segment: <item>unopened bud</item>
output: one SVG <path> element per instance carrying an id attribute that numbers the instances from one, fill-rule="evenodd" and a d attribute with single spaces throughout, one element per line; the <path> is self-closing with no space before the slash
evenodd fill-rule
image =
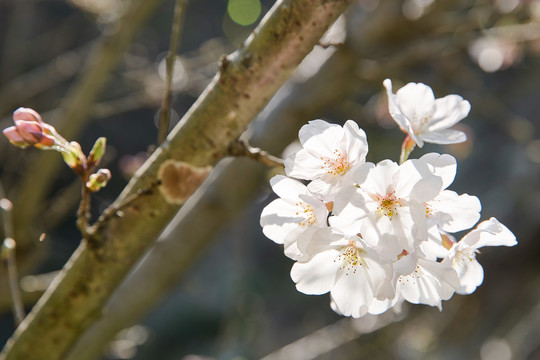
<path id="1" fill-rule="evenodd" d="M 83 175 L 86 168 L 86 159 L 79 144 L 76 142 L 70 142 L 67 148 L 62 151 L 62 155 L 66 164 L 78 175 Z"/>
<path id="2" fill-rule="evenodd" d="M 111 178 L 111 172 L 107 169 L 99 169 L 97 173 L 90 175 L 89 179 L 86 184 L 86 187 L 92 192 L 96 192 L 107 185 L 108 182 Z"/>
<path id="3" fill-rule="evenodd" d="M 96 141 L 88 157 L 88 164 L 89 168 L 96 166 L 99 164 L 105 152 L 106 146 L 106 139 L 105 137 L 101 137 L 96 140 Z"/>
<path id="4" fill-rule="evenodd" d="M 34 146 L 41 149 L 50 149 L 57 145 L 57 136 L 55 128 L 43 122 L 40 115 L 34 110 L 26 108 L 18 108 L 13 114 L 14 126 L 6 128 L 3 132 L 4 134 L 12 144 L 18 147 L 25 148 L 29 146 Z"/>
<path id="5" fill-rule="evenodd" d="M 13 114 L 13 120 L 16 121 L 22 120 L 23 121 L 36 122 L 42 124 L 44 123 L 39 113 L 32 109 L 28 108 L 20 107 Z"/>
<path id="6" fill-rule="evenodd" d="M 43 136 L 43 130 L 40 123 L 28 121 L 20 120 L 15 120 L 15 126 L 23 139 L 29 144 L 34 145 L 40 142 Z"/>
<path id="7" fill-rule="evenodd" d="M 23 149 L 31 145 L 26 142 L 19 133 L 16 127 L 14 126 L 10 126 L 2 131 L 5 136 L 7 137 L 11 144 L 12 144 L 17 147 L 23 148 Z"/>

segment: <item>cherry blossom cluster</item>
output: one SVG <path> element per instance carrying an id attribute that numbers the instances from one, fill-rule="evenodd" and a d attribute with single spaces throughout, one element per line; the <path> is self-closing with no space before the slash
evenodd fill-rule
<path id="1" fill-rule="evenodd" d="M 399 308 L 403 302 L 441 307 L 441 302 L 452 297 L 454 293 L 470 294 L 483 282 L 483 269 L 476 259 L 477 250 L 484 246 L 512 246 L 517 243 L 514 234 L 495 218 L 483 221 L 458 241 L 452 234 L 470 229 L 480 220 L 481 204 L 477 197 L 448 190 L 456 174 L 457 160 L 449 154 L 428 153 L 417 159 L 407 159 L 416 144 L 421 148 L 425 142 L 444 144 L 458 143 L 467 140 L 464 133 L 450 128 L 468 115 L 471 104 L 456 94 L 436 100 L 430 87 L 420 83 L 410 83 L 393 94 L 391 80 L 383 82 L 387 90 L 390 115 L 407 135 L 403 144 L 400 163 L 384 160 L 374 164 L 365 160 L 368 151 L 367 134 L 351 119 L 342 126 L 319 120 L 311 121 L 300 129 L 299 136 L 302 149 L 285 159 L 285 174 L 273 177 L 270 181 L 273 190 L 279 197 L 263 209 L 260 222 L 265 235 L 276 243 L 284 245 L 284 254 L 295 261 L 290 275 L 301 293 L 314 295 L 330 293 L 332 310 L 347 316 L 360 317 L 367 313 L 379 314 L 391 308 Z"/>

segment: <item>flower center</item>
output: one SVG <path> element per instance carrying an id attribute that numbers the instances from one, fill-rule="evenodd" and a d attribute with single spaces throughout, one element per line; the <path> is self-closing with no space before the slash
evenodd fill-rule
<path id="1" fill-rule="evenodd" d="M 383 215 L 388 217 L 391 220 L 393 216 L 398 216 L 397 208 L 402 206 L 401 199 L 396 197 L 395 192 L 396 191 L 392 191 L 384 196 L 377 194 L 376 193 L 375 198 L 378 203 L 377 211 Z"/>
<path id="2" fill-rule="evenodd" d="M 324 157 L 320 157 L 323 162 L 323 166 L 321 166 L 321 169 L 326 169 L 328 173 L 335 176 L 338 175 L 342 175 L 347 172 L 350 167 L 350 165 L 346 156 L 346 155 L 337 149 L 334 152 L 334 157 L 332 158 Z"/>
<path id="3" fill-rule="evenodd" d="M 425 114 L 415 114 L 412 119 L 411 124 L 413 128 L 414 133 L 418 135 L 418 134 L 422 133 L 427 124 L 430 122 L 430 116 L 429 116 Z"/>
<path id="4" fill-rule="evenodd" d="M 476 253 L 480 251 L 473 248 L 464 248 L 464 249 L 457 251 L 454 257 L 453 261 L 453 265 L 455 265 L 459 264 L 466 267 L 466 266 L 476 258 Z"/>
<path id="5" fill-rule="evenodd" d="M 365 250 L 357 246 L 356 241 L 349 240 L 348 245 L 343 247 L 334 262 L 341 262 L 340 270 L 344 270 L 348 276 L 350 272 L 356 273 L 358 267 L 366 264 L 361 254 L 365 253 Z"/>
<path id="6" fill-rule="evenodd" d="M 303 216 L 303 220 L 299 221 L 299 225 L 304 226 L 310 226 L 315 224 L 317 220 L 314 210 L 312 206 L 303 202 L 297 202 L 299 203 L 294 204 L 300 208 L 296 213 L 296 215 L 300 215 Z"/>

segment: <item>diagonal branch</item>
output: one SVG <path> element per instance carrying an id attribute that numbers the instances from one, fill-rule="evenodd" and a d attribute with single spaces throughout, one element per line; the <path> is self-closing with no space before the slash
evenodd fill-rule
<path id="1" fill-rule="evenodd" d="M 162 145 L 152 155 L 115 202 L 119 202 L 140 189 L 148 189 L 158 178 L 163 182 L 158 190 L 138 199 L 96 231 L 91 240 L 83 242 L 36 306 L 15 332 L 0 355 L 0 359 L 58 359 L 65 355 L 81 333 L 99 317 L 101 308 L 112 292 L 185 201 L 201 183 L 215 163 L 226 155 L 230 143 L 238 138 L 252 120 L 316 43 L 329 26 L 349 4 L 349 0 L 326 1 L 322 0 L 287 0 L 276 3 L 242 48 L 222 60 L 218 74 Z"/>
<path id="2" fill-rule="evenodd" d="M 160 239 L 115 292 L 105 308 L 106 315 L 87 331 L 72 350 L 66 360 L 94 360 L 100 357 L 104 348 L 119 331 L 132 325 L 159 302 L 202 255 L 207 249 L 220 231 L 236 218 L 258 194 L 263 182 L 267 182 L 267 168 L 249 159 L 236 159 L 220 163 L 205 186 L 201 187 L 170 223 L 165 231 L 160 235 Z M 343 51 L 335 54 L 320 70 L 317 75 L 307 81 L 280 89 L 285 95 L 273 97 L 281 97 L 279 104 L 275 106 L 270 105 L 264 110 L 272 109 L 262 122 L 257 122 L 252 136 L 250 140 L 274 153 L 281 153 L 285 147 L 297 137 L 298 130 L 307 120 L 311 119 L 325 106 L 343 97 L 349 91 L 352 84 L 349 71 L 356 58 L 349 52 Z"/>

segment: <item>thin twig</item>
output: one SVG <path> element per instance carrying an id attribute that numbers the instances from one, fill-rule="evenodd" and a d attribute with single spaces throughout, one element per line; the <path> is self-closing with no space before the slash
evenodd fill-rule
<path id="1" fill-rule="evenodd" d="M 176 0 L 173 23 L 171 32 L 170 49 L 166 61 L 166 73 L 164 94 L 162 104 L 159 115 L 158 136 L 158 145 L 164 141 L 168 133 L 171 106 L 172 94 L 171 86 L 174 73 L 174 69 L 176 61 L 176 54 L 182 27 L 182 20 L 187 2 L 187 0 Z"/>
<path id="2" fill-rule="evenodd" d="M 270 154 L 269 153 L 258 148 L 253 147 L 246 142 L 248 141 L 238 140 L 231 144 L 229 150 L 229 154 L 233 156 L 244 156 L 252 159 L 271 167 L 275 167 L 284 168 L 283 160 Z"/>
<path id="3" fill-rule="evenodd" d="M 6 237 L 3 243 L 0 257 L 3 265 L 8 275 L 9 285 L 13 303 L 13 307 L 14 319 L 17 326 L 24 320 L 25 316 L 24 306 L 22 300 L 18 280 L 16 261 L 15 257 L 16 243 L 14 239 Z"/>
<path id="4" fill-rule="evenodd" d="M 318 42 L 317 45 L 325 49 L 332 47 L 340 47 L 344 46 L 344 43 L 342 42 L 333 43 L 331 42 Z"/>
<path id="5" fill-rule="evenodd" d="M 0 252 L 0 258 L 8 275 L 9 286 L 12 299 L 13 312 L 16 325 L 19 325 L 25 317 L 24 306 L 21 297 L 19 285 L 15 255 L 16 243 L 13 238 L 13 228 L 12 213 L 11 213 L 13 206 L 10 200 L 6 198 L 3 186 L 0 183 L 0 205 L 4 229 L 4 235 L 5 239 Z"/>
<path id="6" fill-rule="evenodd" d="M 86 179 L 81 178 L 81 183 L 82 181 L 81 188 L 82 186 L 81 193 L 81 199 L 79 207 L 77 213 L 77 226 L 82 235 L 84 239 L 88 238 L 88 227 L 90 216 L 90 192 L 86 184 Z"/>

